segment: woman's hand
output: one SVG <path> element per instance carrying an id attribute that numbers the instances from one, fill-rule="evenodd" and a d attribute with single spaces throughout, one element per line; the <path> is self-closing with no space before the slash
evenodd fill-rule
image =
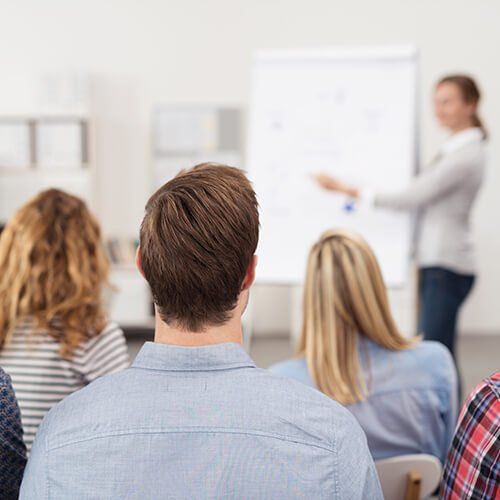
<path id="1" fill-rule="evenodd" d="M 318 174 L 314 176 L 315 181 L 324 189 L 344 194 L 353 198 L 359 198 L 359 191 L 355 188 L 352 187 L 337 179 L 325 174 Z"/>

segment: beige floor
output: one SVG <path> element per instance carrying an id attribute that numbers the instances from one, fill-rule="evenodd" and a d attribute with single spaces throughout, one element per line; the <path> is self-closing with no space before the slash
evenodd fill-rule
<path id="1" fill-rule="evenodd" d="M 459 363 L 462 376 L 464 394 L 468 393 L 479 381 L 494 372 L 500 370 L 500 334 L 496 336 L 465 336 L 459 339 L 458 348 Z M 259 337 L 252 340 L 250 352 L 257 365 L 264 368 L 275 362 L 288 358 L 292 353 L 291 341 L 285 336 L 280 337 Z M 145 340 L 151 340 L 151 336 L 138 335 L 128 336 L 131 356 L 133 358 Z"/>

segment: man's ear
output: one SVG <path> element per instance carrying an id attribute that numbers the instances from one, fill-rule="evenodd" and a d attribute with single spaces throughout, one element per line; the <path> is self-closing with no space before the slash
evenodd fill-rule
<path id="1" fill-rule="evenodd" d="M 142 266 L 142 262 L 141 251 L 140 246 L 138 246 L 136 252 L 136 258 L 135 260 L 136 266 L 142 276 L 145 277 L 144 274 L 144 272 Z"/>
<path id="2" fill-rule="evenodd" d="M 241 291 L 245 291 L 251 287 L 255 280 L 256 271 L 256 267 L 258 262 L 258 258 L 257 255 L 253 255 L 249 264 L 247 270 L 245 277 L 242 284 Z"/>

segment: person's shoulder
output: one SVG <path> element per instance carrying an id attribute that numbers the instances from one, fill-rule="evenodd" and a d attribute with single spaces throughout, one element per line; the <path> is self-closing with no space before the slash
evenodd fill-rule
<path id="1" fill-rule="evenodd" d="M 54 411 L 54 417 L 59 413 L 71 412 L 74 408 L 83 407 L 88 404 L 95 408 L 101 403 L 106 405 L 110 398 L 119 390 L 125 391 L 128 384 L 132 383 L 133 375 L 129 367 L 123 370 L 98 377 L 90 383 L 70 394 L 54 406 L 50 412 Z"/>
<path id="2" fill-rule="evenodd" d="M 390 350 L 379 346 L 373 347 L 370 352 L 374 353 L 369 370 L 373 371 L 372 385 L 370 393 L 371 397 L 379 396 L 412 390 L 449 394 L 456 386 L 456 372 L 453 360 L 447 348 L 438 342 L 430 341 L 416 341 L 415 344 L 405 349 L 397 350 Z"/>
<path id="3" fill-rule="evenodd" d="M 489 399 L 498 403 L 500 399 L 500 372 L 496 372 L 489 377 L 484 379 L 479 383 L 475 387 L 470 394 L 467 401 L 477 400 L 478 398 L 485 399 Z"/>
<path id="4" fill-rule="evenodd" d="M 45 431 L 48 435 L 64 433 L 67 428 L 72 428 L 75 418 L 81 423 L 92 420 L 94 416 L 100 414 L 101 411 L 105 413 L 110 411 L 110 406 L 115 401 L 126 393 L 127 388 L 131 381 L 131 370 L 127 368 L 121 371 L 107 375 L 102 376 L 93 381 L 89 384 L 67 396 L 51 408 L 43 419 Z"/>
<path id="5" fill-rule="evenodd" d="M 15 400 L 15 395 L 10 375 L 6 372 L 0 367 L 0 391 L 2 392 L 1 396 L 4 400 L 6 398 L 10 400 Z"/>
<path id="6" fill-rule="evenodd" d="M 261 378 L 265 379 L 265 383 L 273 390 L 282 387 L 293 393 L 299 393 L 307 395 L 312 398 L 316 398 L 316 395 L 321 395 L 320 399 L 331 400 L 320 392 L 290 376 L 286 371 L 284 366 L 280 367 L 275 364 L 268 369 L 258 369 L 258 372 Z M 283 362 L 284 365 L 287 362 Z"/>
<path id="7" fill-rule="evenodd" d="M 97 345 L 99 345 L 109 340 L 119 340 L 124 339 L 124 333 L 120 326 L 116 322 L 108 321 L 103 328 L 84 343 L 77 348 L 75 352 L 76 355 L 81 354 L 89 350 L 91 350 Z"/>
<path id="8" fill-rule="evenodd" d="M 500 371 L 498 371 L 490 376 L 489 378 L 485 379 L 485 383 L 487 383 L 495 394 L 496 394 L 497 398 L 500 398 Z"/>
<path id="9" fill-rule="evenodd" d="M 420 357 L 434 361 L 437 361 L 445 359 L 452 359 L 451 354 L 447 347 L 441 343 L 437 341 L 427 340 L 420 340 L 413 348 L 415 355 Z"/>
<path id="10" fill-rule="evenodd" d="M 279 418 L 281 424 L 290 424 L 290 433 L 296 433 L 298 429 L 304 436 L 306 440 L 316 437 L 318 441 L 330 446 L 338 439 L 351 433 L 356 434 L 362 431 L 357 421 L 350 411 L 340 404 L 318 390 L 295 379 L 268 370 L 258 369 L 257 376 L 262 380 L 256 385 L 264 388 L 260 393 L 260 402 L 270 409 L 269 414 L 272 418 L 273 411 Z"/>
<path id="11" fill-rule="evenodd" d="M 122 330 L 118 323 L 114 321 L 110 320 L 108 320 L 103 328 L 100 333 L 103 334 L 108 333 L 114 331 L 119 331 L 121 332 Z"/>
<path id="12" fill-rule="evenodd" d="M 295 378 L 299 374 L 307 373 L 307 365 L 305 360 L 302 356 L 297 358 L 293 358 L 273 364 L 267 369 L 272 373 L 276 375 L 289 376 Z"/>
<path id="13" fill-rule="evenodd" d="M 256 386 L 263 396 L 265 394 L 269 401 L 282 402 L 284 407 L 296 408 L 300 408 L 306 411 L 316 412 L 318 415 L 322 415 L 326 418 L 331 418 L 338 415 L 344 417 L 351 414 L 342 405 L 315 388 L 301 382 L 295 379 L 283 374 L 264 369 L 257 369 L 257 373 Z"/>
<path id="14" fill-rule="evenodd" d="M 454 362 L 450 352 L 441 342 L 423 340 L 414 346 L 412 349 L 414 360 L 415 368 L 419 368 L 429 380 L 438 383 L 449 384 L 450 379 L 454 377 L 455 369 Z"/>
<path id="15" fill-rule="evenodd" d="M 112 321 L 108 321 L 105 325 L 103 329 L 97 334 L 97 337 L 101 337 L 122 336 L 124 335 L 124 333 L 120 326 L 116 322 Z"/>
<path id="16" fill-rule="evenodd" d="M 11 380 L 9 375 L 0 367 L 0 387 L 7 387 L 11 385 Z"/>
<path id="17" fill-rule="evenodd" d="M 483 140 L 463 145 L 463 146 L 448 154 L 445 158 L 457 164 L 462 166 L 462 168 L 475 168 L 484 164 L 487 156 L 487 142 Z"/>

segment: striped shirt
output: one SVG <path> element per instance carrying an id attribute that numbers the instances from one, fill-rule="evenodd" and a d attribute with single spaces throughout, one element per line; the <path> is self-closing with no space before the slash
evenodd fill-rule
<path id="1" fill-rule="evenodd" d="M 47 412 L 62 399 L 93 381 L 100 376 L 120 371 L 129 365 L 127 346 L 123 332 L 115 323 L 109 323 L 102 332 L 75 349 L 71 359 L 63 359 L 59 354 L 60 344 L 43 330 L 36 329 L 32 320 L 27 320 L 15 328 L 11 341 L 0 352 L 0 364 L 11 377 L 20 408 L 26 446 L 30 449 L 40 423 Z"/>

